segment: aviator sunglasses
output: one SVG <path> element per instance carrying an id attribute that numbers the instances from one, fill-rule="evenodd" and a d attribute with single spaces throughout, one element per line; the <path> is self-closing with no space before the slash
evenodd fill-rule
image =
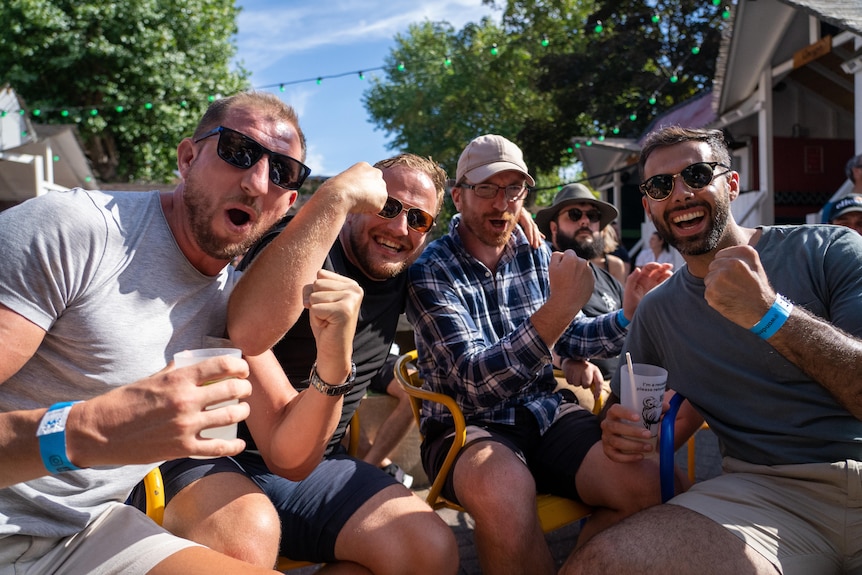
<path id="1" fill-rule="evenodd" d="M 577 222 L 585 215 L 591 223 L 599 222 L 601 218 L 601 212 L 598 210 L 591 210 L 583 211 L 578 208 L 572 208 L 565 211 L 570 221 Z"/>
<path id="2" fill-rule="evenodd" d="M 731 171 L 730 167 L 718 162 L 700 162 L 689 165 L 677 174 L 661 174 L 653 176 L 642 183 L 639 187 L 642 192 L 650 198 L 656 201 L 666 200 L 672 193 L 676 177 L 681 176 L 686 186 L 693 190 L 700 190 L 709 185 L 715 177 L 726 174 Z M 714 174 L 717 165 L 727 170 L 719 174 Z"/>
<path id="3" fill-rule="evenodd" d="M 410 228 L 420 233 L 427 233 L 435 224 L 435 218 L 430 214 L 416 207 L 405 209 L 400 201 L 392 197 L 388 197 L 383 208 L 377 215 L 385 219 L 392 219 L 398 216 L 402 211 L 406 211 L 407 224 Z"/>
<path id="4" fill-rule="evenodd" d="M 276 185 L 284 189 L 295 190 L 299 189 L 311 171 L 307 166 L 292 157 L 274 152 L 263 146 L 253 139 L 235 130 L 219 126 L 194 140 L 195 144 L 218 133 L 217 155 L 223 160 L 233 166 L 243 170 L 251 168 L 266 154 L 269 158 L 269 178 Z"/>

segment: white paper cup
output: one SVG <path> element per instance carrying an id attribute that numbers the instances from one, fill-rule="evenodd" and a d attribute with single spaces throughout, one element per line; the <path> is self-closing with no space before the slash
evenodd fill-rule
<path id="1" fill-rule="evenodd" d="M 662 411 L 663 399 L 668 373 L 665 369 L 655 365 L 632 363 L 635 382 L 631 383 L 627 366 L 623 365 L 619 368 L 620 380 L 621 404 L 628 409 L 638 412 L 641 416 L 641 426 L 650 431 L 652 438 L 650 442 L 654 449 L 653 453 L 657 454 L 656 446 Z"/>
<path id="2" fill-rule="evenodd" d="M 240 349 L 232 348 L 207 348 L 205 349 L 198 349 L 181 351 L 174 354 L 174 359 L 175 367 L 186 367 L 192 365 L 209 358 L 227 355 L 239 358 L 243 357 Z M 202 430 L 200 434 L 202 438 L 225 439 L 235 439 L 237 436 L 237 424 L 210 428 Z M 216 409 L 221 407 L 238 403 L 238 399 L 234 399 L 207 406 L 206 410 Z M 204 382 L 204 385 L 214 383 L 219 380 Z"/>

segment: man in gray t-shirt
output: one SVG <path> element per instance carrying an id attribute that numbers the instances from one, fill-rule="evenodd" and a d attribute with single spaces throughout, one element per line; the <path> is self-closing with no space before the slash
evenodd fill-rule
<path id="1" fill-rule="evenodd" d="M 262 455 L 280 472 L 301 475 L 318 463 L 341 410 L 341 397 L 328 389 L 347 380 L 351 370 L 351 344 L 362 293 L 354 281 L 323 271 L 315 283 L 313 263 L 296 262 L 295 272 L 311 279 L 304 290 L 318 349 L 318 388 L 297 394 L 270 353 L 242 359 L 221 357 L 180 369 L 165 369 L 175 352 L 190 348 L 226 346 L 226 306 L 239 274 L 229 264 L 288 210 L 309 170 L 297 159 L 305 156 L 305 143 L 294 110 L 269 93 L 244 93 L 212 103 L 192 137 L 181 141 L 177 150 L 181 181 L 173 193 L 52 192 L 0 213 L 0 346 L 0 461 L 0 572 L 144 574 L 157 565 L 163 573 L 271 573 L 279 535 L 276 511 L 269 505 L 274 527 L 257 535 L 261 568 L 173 536 L 123 501 L 131 488 L 162 460 L 192 455 L 206 457 L 235 454 L 245 447 L 244 440 L 204 439 L 200 431 L 246 419 Z M 354 166 L 330 186 L 360 185 L 368 190 L 369 208 L 379 210 L 387 195 L 378 171 L 365 164 Z M 225 497 L 266 497 L 249 480 L 224 485 Z M 238 405 L 209 410 L 204 408 L 228 399 L 243 399 Z"/>
<path id="2" fill-rule="evenodd" d="M 862 237 L 850 230 L 833 226 L 765 226 L 746 229 L 735 222 L 729 206 L 740 192 L 739 175 L 731 167 L 730 152 L 721 131 L 669 127 L 646 137 L 641 158 L 643 206 L 661 236 L 684 256 L 687 266 L 643 299 L 630 328 L 625 348 L 634 362 L 660 365 L 668 370 L 668 387 L 686 398 L 676 425 L 685 427 L 677 445 L 705 420 L 718 438 L 723 456 L 723 475 L 699 483 L 663 505 L 641 512 L 596 537 L 569 558 L 561 573 L 618 573 L 659 570 L 681 573 L 862 573 L 862 346 Z M 641 460 L 639 437 L 625 421 L 639 417 L 632 411 L 613 405 L 604 423 L 605 451 L 618 462 Z M 618 396 L 619 374 L 611 384 Z"/>

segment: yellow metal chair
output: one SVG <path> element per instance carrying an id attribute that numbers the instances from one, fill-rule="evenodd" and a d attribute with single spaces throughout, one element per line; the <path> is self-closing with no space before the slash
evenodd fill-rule
<path id="1" fill-rule="evenodd" d="M 165 504 L 165 496 L 163 480 L 159 467 L 156 467 L 147 474 L 143 480 L 146 494 L 146 515 L 159 525 L 163 523 Z M 351 418 L 349 426 L 348 453 L 354 456 L 358 448 L 359 440 L 359 415 L 357 409 Z M 308 566 L 316 564 L 311 562 L 293 560 L 286 557 L 278 557 L 276 569 L 281 572 Z"/>
<path id="2" fill-rule="evenodd" d="M 463 512 L 464 508 L 440 495 L 443 485 L 459 452 L 466 442 L 466 424 L 463 414 L 453 398 L 443 394 L 421 389 L 423 382 L 415 371 L 408 368 L 408 364 L 417 360 L 417 351 L 413 350 L 399 357 L 395 366 L 395 375 L 405 392 L 410 396 L 415 420 L 419 425 L 422 401 L 433 401 L 445 405 L 454 419 L 455 431 L 455 440 L 450 448 L 439 472 L 433 481 L 425 501 L 434 509 L 448 508 Z M 570 499 L 548 494 L 537 494 L 538 514 L 543 531 L 547 533 L 588 516 L 591 510 L 588 506 Z"/>

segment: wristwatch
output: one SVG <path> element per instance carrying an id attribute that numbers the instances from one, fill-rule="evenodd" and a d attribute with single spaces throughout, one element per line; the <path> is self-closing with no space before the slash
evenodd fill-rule
<path id="1" fill-rule="evenodd" d="M 351 372 L 345 382 L 339 385 L 331 385 L 323 381 L 318 375 L 316 361 L 312 367 L 309 376 L 309 381 L 310 385 L 323 394 L 329 396 L 340 396 L 349 392 L 354 387 L 356 372 L 356 366 L 354 362 L 351 362 Z"/>

